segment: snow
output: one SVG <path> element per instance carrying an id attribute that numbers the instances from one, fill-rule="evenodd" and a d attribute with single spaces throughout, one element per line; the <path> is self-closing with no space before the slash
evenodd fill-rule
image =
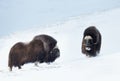
<path id="1" fill-rule="evenodd" d="M 34 27 L 33 29 L 29 29 L 24 31 L 19 31 L 11 34 L 7 36 L 3 37 L 0 38 L 0 66 L 0 80 L 5 81 L 23 81 L 21 80 L 28 81 L 34 81 L 32 80 L 39 81 L 37 80 L 46 81 L 64 81 L 62 80 L 71 81 L 120 81 L 120 69 L 119 71 L 120 65 L 120 51 L 119 47 L 120 43 L 120 39 L 119 37 L 120 33 L 119 31 L 120 29 L 119 24 L 120 26 L 119 20 L 120 22 L 120 8 L 116 8 L 114 9 L 101 12 L 97 12 L 92 14 L 78 16 L 76 17 L 72 17 L 65 21 L 56 24 L 50 25 L 47 26 L 49 27 Z M 49 65 L 45 63 L 41 64 L 37 67 L 32 63 L 26 64 L 21 68 L 23 69 L 18 70 L 18 68 L 13 68 L 12 72 L 9 71 L 8 64 L 8 56 L 10 49 L 15 43 L 20 41 L 24 42 L 28 42 L 31 41 L 34 36 L 40 34 L 44 34 L 42 33 L 47 34 L 53 36 L 58 42 L 58 46 L 60 49 L 60 58 L 56 59 L 57 60 Z M 102 35 L 102 45 L 100 54 L 96 57 L 90 58 L 87 57 L 81 53 L 81 43 L 84 30 L 91 25 L 92 25 L 96 26 L 101 33 Z"/>

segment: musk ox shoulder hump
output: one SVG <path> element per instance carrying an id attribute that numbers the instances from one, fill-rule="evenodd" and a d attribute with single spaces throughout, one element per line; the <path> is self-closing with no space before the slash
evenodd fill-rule
<path id="1" fill-rule="evenodd" d="M 52 37 L 48 35 L 42 34 L 43 35 L 38 35 L 33 38 L 33 40 L 41 40 L 43 42 L 45 51 L 48 52 L 49 52 L 56 46 L 57 42 L 57 40 Z"/>
<path id="2" fill-rule="evenodd" d="M 57 40 L 52 37 L 48 35 L 42 34 L 43 35 L 38 35 L 33 38 L 35 40 L 37 40 L 48 41 L 57 43 Z"/>

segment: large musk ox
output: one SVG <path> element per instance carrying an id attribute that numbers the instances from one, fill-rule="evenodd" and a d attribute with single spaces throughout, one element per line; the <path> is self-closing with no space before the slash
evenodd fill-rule
<path id="1" fill-rule="evenodd" d="M 88 27 L 86 30 L 85 28 L 84 35 L 82 41 L 82 53 L 85 54 L 87 55 L 85 56 L 91 56 L 89 57 L 93 56 L 93 57 L 97 55 L 100 51 L 101 45 L 101 35 L 97 28 L 95 26 L 92 26 Z"/>
<path id="2" fill-rule="evenodd" d="M 39 35 L 40 37 L 42 36 L 43 38 L 47 38 L 47 40 L 43 39 L 42 41 L 42 38 L 38 40 L 37 36 L 38 37 L 37 35 L 30 43 L 26 44 L 22 42 L 19 42 L 14 45 L 11 49 L 9 55 L 8 66 L 10 67 L 10 71 L 12 71 L 12 67 L 14 66 L 19 68 L 20 70 L 21 68 L 21 66 L 27 63 L 32 63 L 37 62 L 42 63 L 44 62 L 49 63 L 55 61 L 56 58 L 60 56 L 60 52 L 58 48 L 55 47 L 57 43 L 57 41 L 53 38 L 47 35 Z M 46 49 L 49 45 L 50 48 L 48 48 L 52 50 L 46 50 Z M 51 45 L 55 45 L 53 46 L 51 47 Z M 44 42 L 47 41 L 46 43 Z M 47 45 L 48 43 L 48 46 Z"/>

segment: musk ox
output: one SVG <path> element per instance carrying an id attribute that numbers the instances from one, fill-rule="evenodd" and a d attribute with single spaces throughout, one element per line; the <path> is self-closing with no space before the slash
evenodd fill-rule
<path id="1" fill-rule="evenodd" d="M 60 52 L 58 48 L 56 47 L 55 47 L 57 43 L 58 42 L 54 39 L 56 42 L 54 43 L 56 44 L 51 44 L 55 42 L 51 42 L 54 40 L 50 40 L 53 39 L 52 36 L 51 38 L 47 38 L 46 42 L 47 41 L 50 41 L 50 43 L 51 41 L 50 45 L 55 45 L 51 47 L 52 46 L 49 46 L 51 50 L 49 50 L 49 52 L 44 48 L 48 47 L 44 45 L 47 45 L 43 43 L 45 42 L 41 39 L 37 40 L 39 39 L 34 38 L 30 43 L 26 44 L 22 42 L 19 42 L 14 45 L 11 49 L 9 55 L 8 66 L 10 69 L 10 71 L 12 71 L 12 67 L 14 66 L 19 68 L 20 70 L 21 68 L 21 66 L 27 63 L 32 63 L 37 62 L 41 63 L 45 62 L 46 63 L 50 63 L 54 61 L 55 61 L 56 58 L 60 56 Z M 46 34 L 45 36 L 47 36 Z"/>
<path id="2" fill-rule="evenodd" d="M 88 27 L 86 30 L 85 28 L 84 35 L 82 41 L 82 53 L 85 54 L 87 55 L 85 56 L 93 56 L 93 57 L 97 55 L 100 51 L 101 45 L 101 35 L 97 28 L 93 26 Z"/>

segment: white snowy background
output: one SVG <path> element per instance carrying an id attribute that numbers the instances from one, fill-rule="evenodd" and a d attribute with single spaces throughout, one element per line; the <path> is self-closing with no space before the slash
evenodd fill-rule
<path id="1" fill-rule="evenodd" d="M 77 16 L 72 17 L 68 17 L 67 20 L 64 20 L 50 25 L 40 26 L 33 26 L 32 24 L 30 28 L 26 28 L 26 30 L 16 30 L 8 35 L 0 37 L 0 80 L 5 81 L 65 81 L 63 80 L 72 81 L 120 81 L 120 47 L 119 49 L 120 41 L 120 36 L 119 38 L 120 32 L 120 9 L 119 7 L 113 8 L 115 7 L 109 6 L 112 8 L 102 11 L 97 11 L 90 14 L 84 14 Z M 12 72 L 9 71 L 8 64 L 8 57 L 10 49 L 15 43 L 20 41 L 23 42 L 27 42 L 31 41 L 34 36 L 39 34 L 47 34 L 53 36 L 58 42 L 58 46 L 60 49 L 60 58 L 59 58 L 53 63 L 49 65 L 45 63 L 39 64 L 39 67 L 37 67 L 32 63 L 26 64 L 21 68 L 23 69 L 17 70 L 19 69 L 14 67 Z M 102 45 L 100 54 L 96 57 L 90 58 L 87 57 L 81 53 L 81 44 L 84 30 L 90 26 L 96 26 L 101 33 L 102 35 Z M 67 2 L 69 0 L 65 0 L 67 4 Z M 120 1 L 118 0 L 114 0 L 118 2 Z M 108 4 L 112 5 L 112 2 Z M 11 29 L 5 29 L 8 31 Z M 96 4 L 94 7 L 98 6 Z M 54 1 L 56 0 L 52 0 L 50 1 Z M 13 23 L 13 25 L 15 24 L 17 23 Z M 0 31 L 2 32 L 2 28 Z M 106 6 L 102 6 L 105 7 L 106 9 Z M 71 4 L 72 2 L 72 0 L 71 0 Z M 91 4 L 87 5 L 90 6 L 90 5 Z M 22 25 L 26 26 L 23 24 L 22 24 Z M 113 0 L 108 0 L 111 1 Z M 116 5 L 118 4 L 117 2 Z M 23 20 L 24 22 L 24 17 Z"/>

